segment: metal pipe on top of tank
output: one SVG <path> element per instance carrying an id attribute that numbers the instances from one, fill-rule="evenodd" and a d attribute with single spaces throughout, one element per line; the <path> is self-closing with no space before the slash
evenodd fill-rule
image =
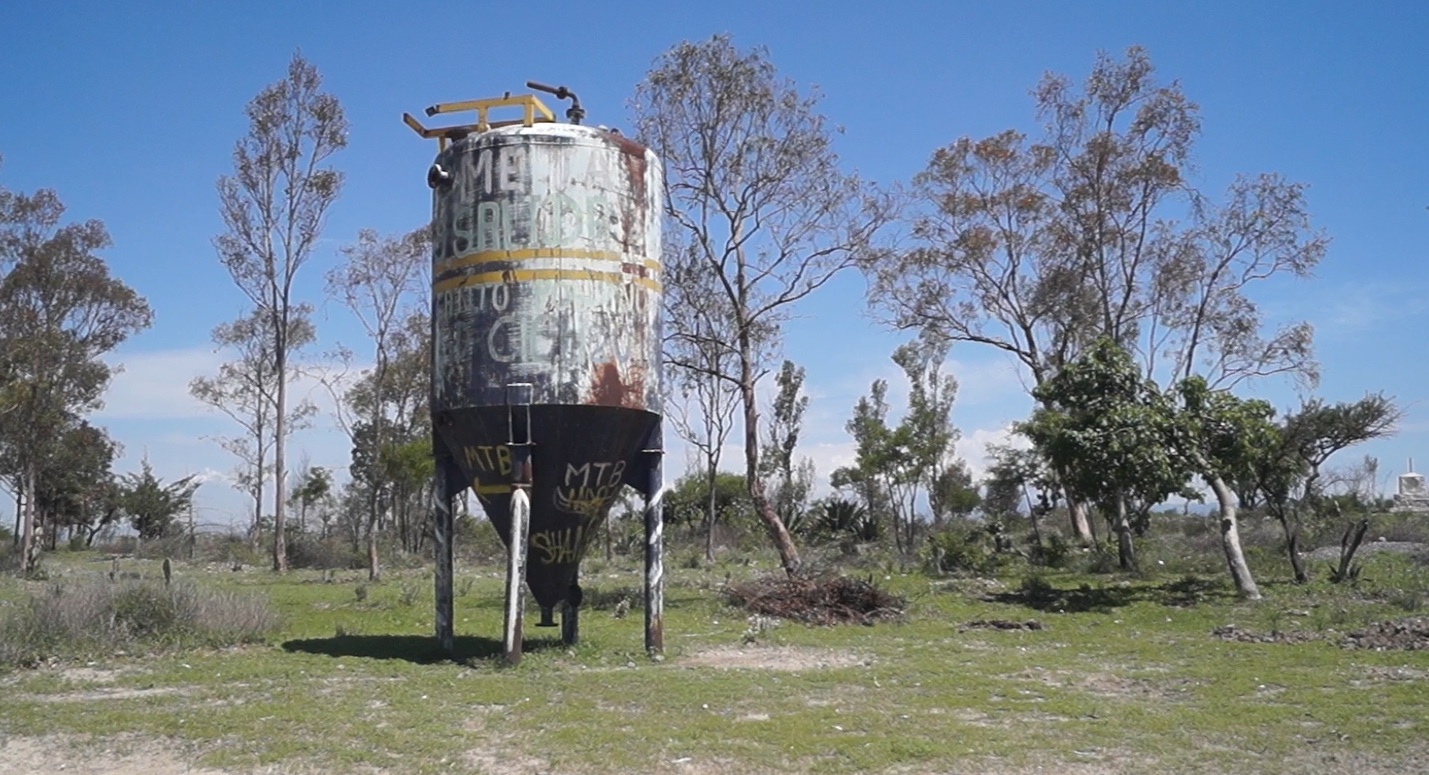
<path id="1" fill-rule="evenodd" d="M 576 93 L 565 86 L 553 87 L 537 81 L 527 81 L 526 84 L 528 88 L 552 94 L 559 99 L 571 99 L 571 105 L 565 113 L 572 124 L 580 125 L 585 117 L 585 112 Z"/>

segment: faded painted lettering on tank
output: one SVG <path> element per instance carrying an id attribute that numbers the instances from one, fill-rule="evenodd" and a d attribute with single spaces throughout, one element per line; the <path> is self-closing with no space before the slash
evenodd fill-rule
<path id="1" fill-rule="evenodd" d="M 436 194 L 434 205 L 434 261 L 439 264 L 474 251 L 580 247 L 629 253 L 645 251 L 652 236 L 658 239 L 658 219 L 652 216 L 647 197 L 648 182 L 626 174 L 620 152 L 605 145 L 557 145 L 506 143 L 488 147 L 454 146 L 448 163 L 453 167 L 450 188 Z M 646 217 L 631 218 L 637 211 Z"/>
<path id="2" fill-rule="evenodd" d="M 441 206 L 433 223 L 437 230 L 434 257 L 437 265 L 474 252 L 572 248 L 621 252 L 625 251 L 618 199 L 605 192 L 586 192 L 580 195 L 559 192 L 547 195 L 532 195 L 525 201 L 489 200 L 472 203 L 469 208 L 453 210 Z"/>
<path id="3" fill-rule="evenodd" d="M 547 363 L 549 359 L 542 356 L 543 336 L 533 321 L 516 313 L 502 314 L 491 325 L 487 333 L 486 344 L 487 354 L 493 361 L 510 364 L 528 364 Z"/>

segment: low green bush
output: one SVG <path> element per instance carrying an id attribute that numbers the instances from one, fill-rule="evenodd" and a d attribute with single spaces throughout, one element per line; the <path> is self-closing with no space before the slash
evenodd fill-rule
<path id="1" fill-rule="evenodd" d="M 929 537 L 926 557 L 930 569 L 937 573 L 949 573 L 988 576 L 994 575 L 1012 562 L 1016 555 L 1010 551 L 1009 543 L 1000 527 L 994 523 L 981 524 L 959 521 L 950 523 Z"/>
<path id="2" fill-rule="evenodd" d="M 1074 546 L 1058 533 L 1053 532 L 1046 536 L 1041 543 L 1031 540 L 1027 549 L 1027 556 L 1029 564 L 1037 567 L 1058 569 L 1067 568 L 1073 555 Z"/>

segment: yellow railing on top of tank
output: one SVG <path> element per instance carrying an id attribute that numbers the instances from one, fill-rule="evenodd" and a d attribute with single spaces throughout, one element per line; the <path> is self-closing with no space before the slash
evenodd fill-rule
<path id="1" fill-rule="evenodd" d="M 454 129 L 469 132 L 484 132 L 491 128 L 518 124 L 529 127 L 538 122 L 552 122 L 556 120 L 553 112 L 532 94 L 513 96 L 509 94 L 502 97 L 449 103 L 439 103 L 425 109 L 425 114 L 429 117 L 439 114 L 473 111 L 477 114 L 477 123 L 427 128 L 409 113 L 403 113 L 403 121 L 418 134 L 426 139 L 438 139 L 440 149 L 444 150 Z M 521 119 L 493 122 L 488 121 L 488 113 L 492 108 L 519 107 L 524 111 Z"/>

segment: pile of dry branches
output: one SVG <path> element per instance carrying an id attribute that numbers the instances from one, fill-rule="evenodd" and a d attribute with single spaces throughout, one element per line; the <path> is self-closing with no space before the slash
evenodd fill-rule
<path id="1" fill-rule="evenodd" d="M 906 601 L 874 586 L 871 582 L 841 576 L 822 578 L 799 578 L 767 577 L 729 586 L 726 591 L 730 603 L 756 613 L 809 624 L 824 625 L 855 623 L 870 625 L 879 620 L 894 620 L 902 617 Z"/>
<path id="2" fill-rule="evenodd" d="M 1429 618 L 1420 617 L 1374 623 L 1364 629 L 1350 633 L 1345 640 L 1345 647 L 1380 651 L 1385 650 L 1429 650 Z"/>

